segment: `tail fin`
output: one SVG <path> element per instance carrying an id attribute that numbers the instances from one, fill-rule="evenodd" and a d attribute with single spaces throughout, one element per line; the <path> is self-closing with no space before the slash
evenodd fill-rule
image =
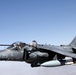
<path id="1" fill-rule="evenodd" d="M 69 45 L 70 46 L 76 46 L 76 35 L 75 37 Z"/>

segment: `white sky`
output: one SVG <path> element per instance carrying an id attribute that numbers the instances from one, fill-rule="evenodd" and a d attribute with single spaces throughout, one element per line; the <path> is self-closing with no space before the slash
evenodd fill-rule
<path id="1" fill-rule="evenodd" d="M 9 62 L 1 61 L 0 64 L 0 75 L 76 75 L 76 65 L 66 65 L 68 66 L 64 65 L 66 66 L 54 67 L 48 67 L 50 68 L 43 67 L 31 68 L 30 65 L 29 65 L 24 62 L 11 62 L 7 61 Z"/>

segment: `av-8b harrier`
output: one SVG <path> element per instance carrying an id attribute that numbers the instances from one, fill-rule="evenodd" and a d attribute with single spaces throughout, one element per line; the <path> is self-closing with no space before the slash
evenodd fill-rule
<path id="1" fill-rule="evenodd" d="M 0 46 L 8 46 L 6 49 L 2 50 L 0 50 L 0 60 L 13 61 L 24 61 L 32 65 L 30 66 L 32 67 L 36 67 L 40 66 L 47 67 L 52 67 L 64 65 L 69 64 L 75 64 L 76 62 L 76 36 L 71 43 L 67 45 L 54 46 L 54 45 L 39 44 L 34 40 L 32 43 L 32 45 L 27 44 L 22 42 L 16 42 L 10 45 L 4 44 L 0 44 Z M 71 58 L 66 58 L 66 57 L 70 57 Z"/>

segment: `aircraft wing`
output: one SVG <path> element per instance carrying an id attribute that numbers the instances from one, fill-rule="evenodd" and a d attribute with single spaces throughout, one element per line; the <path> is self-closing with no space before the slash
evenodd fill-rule
<path id="1" fill-rule="evenodd" d="M 49 50 L 56 53 L 56 54 L 60 54 L 66 56 L 71 57 L 76 59 L 76 54 L 72 52 L 68 51 L 67 52 L 67 48 L 66 51 L 64 48 L 60 48 L 50 45 L 37 45 L 37 48 L 40 49 Z"/>

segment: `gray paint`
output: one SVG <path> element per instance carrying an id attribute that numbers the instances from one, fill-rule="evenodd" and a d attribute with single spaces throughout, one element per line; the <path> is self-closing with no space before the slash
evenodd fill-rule
<path id="1" fill-rule="evenodd" d="M 50 45 L 38 44 L 37 41 L 35 45 L 34 43 L 36 42 L 33 42 L 34 45 L 29 45 L 25 43 L 19 42 L 16 43 L 16 42 L 11 45 L 9 45 L 11 46 L 6 49 L 2 51 L 0 51 L 0 60 L 15 61 L 24 61 L 28 63 L 31 63 L 33 67 L 34 66 L 38 66 L 43 63 L 47 61 L 53 60 L 53 59 L 55 55 L 60 55 L 58 54 L 63 55 L 66 57 L 66 56 L 71 57 L 75 59 L 76 59 L 76 55 L 73 51 L 72 48 L 75 48 L 76 36 L 74 39 L 70 44 L 71 45 L 67 45 L 57 46 Z M 55 58 L 58 60 L 61 60 L 61 64 L 63 59 L 64 58 L 59 59 L 61 58 L 57 59 L 59 58 Z"/>

